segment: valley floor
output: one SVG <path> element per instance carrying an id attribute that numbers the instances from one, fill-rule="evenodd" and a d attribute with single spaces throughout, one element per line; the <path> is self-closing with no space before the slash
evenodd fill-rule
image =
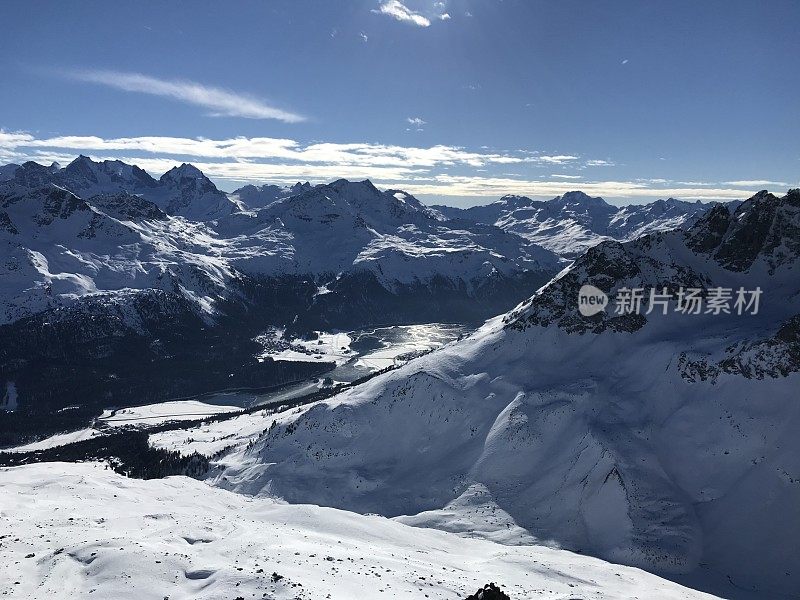
<path id="1" fill-rule="evenodd" d="M 412 527 L 384 518 L 307 505 L 288 505 L 268 499 L 241 496 L 183 476 L 147 481 L 123 478 L 100 463 L 45 463 L 0 469 L 0 580 L 0 597 L 34 599 L 99 598 L 157 600 L 264 598 L 280 599 L 463 598 L 491 580 L 502 585 L 512 599 L 548 598 L 623 599 L 696 599 L 713 597 L 684 587 L 643 571 L 544 546 L 505 546 L 490 541 L 460 537 L 452 533 Z"/>

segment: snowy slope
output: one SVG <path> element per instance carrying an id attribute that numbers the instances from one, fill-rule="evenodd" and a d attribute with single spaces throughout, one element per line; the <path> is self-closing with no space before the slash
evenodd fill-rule
<path id="1" fill-rule="evenodd" d="M 97 464 L 50 463 L 0 470 L 3 532 L 0 538 L 0 594 L 15 598 L 37 599 L 90 597 L 123 599 L 273 598 L 277 599 L 434 598 L 454 600 L 464 598 L 491 580 L 503 585 L 514 600 L 533 597 L 618 599 L 649 598 L 696 600 L 710 597 L 635 569 L 541 546 L 511 547 L 408 526 L 377 516 L 364 516 L 321 507 L 284 505 L 268 499 L 253 499 L 223 491 L 184 477 L 145 481 L 124 478 Z"/>
<path id="2" fill-rule="evenodd" d="M 215 484 L 241 492 L 393 516 L 404 522 L 508 542 L 540 541 L 673 575 L 734 597 L 782 598 L 800 588 L 800 466 L 798 385 L 800 377 L 800 190 L 779 198 L 762 192 L 731 213 L 725 205 L 715 208 L 687 232 L 657 233 L 629 243 L 607 242 L 593 248 L 528 301 L 504 317 L 490 321 L 474 335 L 331 399 L 283 416 L 249 448 L 240 446 L 220 461 L 223 470 L 211 476 Z M 756 315 L 675 314 L 614 315 L 612 310 L 586 319 L 577 312 L 577 290 L 588 282 L 613 295 L 622 287 L 762 287 L 761 311 Z"/>
<path id="3" fill-rule="evenodd" d="M 601 198 L 589 196 L 579 191 L 572 191 L 548 201 L 538 201 L 522 196 L 505 196 L 492 204 L 464 209 L 440 206 L 434 207 L 449 218 L 492 224 L 515 233 L 560 255 L 571 258 L 579 255 L 588 248 L 606 240 L 628 241 L 651 232 L 681 228 L 690 225 L 710 207 L 698 201 L 693 203 L 673 199 L 661 200 L 646 204 L 617 207 L 609 204 Z"/>
<path id="4" fill-rule="evenodd" d="M 234 275 L 230 267 L 213 253 L 220 244 L 205 225 L 188 221 L 180 217 L 169 217 L 153 204 L 141 198 L 122 193 L 112 196 L 96 196 L 90 201 L 83 200 L 65 189 L 53 186 L 33 189 L 9 185 L 0 190 L 0 246 L 3 258 L 0 268 L 4 283 L 0 296 L 0 322 L 7 322 L 90 295 L 133 289 L 183 290 L 200 305 L 211 303 L 210 294 L 217 294 Z"/>

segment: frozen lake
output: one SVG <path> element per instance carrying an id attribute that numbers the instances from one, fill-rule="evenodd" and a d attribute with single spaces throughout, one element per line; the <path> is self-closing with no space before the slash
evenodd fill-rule
<path id="1" fill-rule="evenodd" d="M 438 348 L 471 332 L 475 327 L 458 324 L 430 323 L 432 324 L 393 326 L 343 332 L 319 332 L 318 338 L 313 340 L 291 340 L 278 346 L 266 339 L 264 356 L 269 356 L 276 360 L 295 360 L 336 362 L 337 366 L 322 376 L 331 383 L 348 383 L 385 368 L 404 363 L 416 356 Z M 270 391 L 253 391 L 241 390 L 225 392 L 216 392 L 198 396 L 193 399 L 209 405 L 246 407 L 284 402 L 319 390 L 323 385 L 323 380 L 316 378 Z"/>

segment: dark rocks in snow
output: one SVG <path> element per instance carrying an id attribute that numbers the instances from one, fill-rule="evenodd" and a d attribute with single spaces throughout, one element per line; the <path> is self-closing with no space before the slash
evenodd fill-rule
<path id="1" fill-rule="evenodd" d="M 100 195 L 91 198 L 90 204 L 98 208 L 110 216 L 119 220 L 131 220 L 135 221 L 144 220 L 165 220 L 167 216 L 156 204 L 138 196 L 122 192 L 123 193 Z"/>
<path id="2" fill-rule="evenodd" d="M 465 600 L 510 600 L 510 597 L 497 586 L 493 583 L 489 583 L 480 589 L 475 593 L 465 598 Z"/>

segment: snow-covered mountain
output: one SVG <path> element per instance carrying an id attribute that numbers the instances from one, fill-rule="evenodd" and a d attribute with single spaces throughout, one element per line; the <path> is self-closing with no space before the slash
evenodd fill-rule
<path id="1" fill-rule="evenodd" d="M 511 279 L 542 278 L 557 269 L 558 257 L 496 227 L 450 225 L 409 195 L 399 191 L 380 192 L 369 182 L 354 183 L 342 180 L 323 186 L 298 185 L 284 190 L 260 208 L 249 206 L 243 211 L 196 168 L 185 164 L 172 169 L 156 180 L 137 167 L 116 161 L 95 162 L 83 155 L 62 169 L 29 163 L 15 169 L 13 178 L 0 184 L 0 241 L 5 245 L 4 278 L 16 284 L 3 287 L 2 318 L 3 323 L 90 295 L 133 289 L 165 289 L 181 293 L 212 315 L 217 301 L 230 295 L 231 282 L 241 282 L 242 277 L 310 277 L 333 292 L 343 277 L 369 275 L 385 289 L 394 292 L 399 285 L 430 286 L 438 279 L 470 296 L 494 277 Z"/>
<path id="2" fill-rule="evenodd" d="M 473 335 L 328 400 L 284 414 L 253 443 L 223 455 L 210 479 L 218 485 L 247 494 L 271 494 L 295 503 L 312 503 L 393 517 L 404 523 L 514 543 L 543 542 L 659 572 L 732 598 L 785 598 L 800 588 L 800 464 L 798 387 L 800 372 L 800 189 L 779 198 L 763 191 L 735 209 L 718 205 L 687 231 L 657 232 L 627 243 L 605 242 L 593 247 L 535 295 L 502 318 L 493 319 Z M 704 301 L 700 315 L 676 312 L 676 303 L 642 302 L 642 313 L 615 314 L 614 299 L 626 290 L 643 289 L 678 295 L 682 288 L 700 288 Z M 586 318 L 578 311 L 578 290 L 589 283 L 613 298 L 606 311 Z M 738 314 L 734 300 L 738 289 L 762 291 L 759 309 Z M 720 288 L 731 290 L 730 313 L 715 311 Z"/>
<path id="3" fill-rule="evenodd" d="M 572 258 L 578 256 L 588 248 L 605 240 L 628 241 L 654 231 L 664 231 L 689 226 L 707 210 L 710 206 L 699 201 L 692 203 L 674 199 L 660 200 L 647 204 L 618 207 L 609 204 L 599 197 L 591 197 L 580 191 L 572 191 L 548 201 L 537 201 L 524 196 L 508 195 L 493 203 L 465 209 L 443 206 L 433 207 L 446 217 L 496 225 L 504 229 L 518 234 L 562 256 Z"/>
<path id="4" fill-rule="evenodd" d="M 311 184 L 307 182 L 303 183 L 299 182 L 291 186 L 282 186 L 266 184 L 258 186 L 254 185 L 248 185 L 234 191 L 230 196 L 242 210 L 263 208 L 276 201 L 311 189 Z"/>
<path id="5" fill-rule="evenodd" d="M 410 195 L 396 190 L 380 191 L 369 182 L 338 181 L 320 186 L 298 185 L 259 208 L 221 192 L 194 166 L 183 164 L 154 179 L 137 167 L 116 161 L 95 162 L 83 155 L 64 168 L 29 162 L 13 169 L 13 176 L 0 184 L 0 381 L 16 381 L 21 414 L 40 401 L 62 408 L 86 396 L 82 388 L 104 381 L 91 402 L 107 402 L 117 388 L 148 397 L 157 390 L 142 390 L 134 375 L 143 364 L 160 371 L 170 361 L 183 361 L 180 367 L 164 368 L 163 376 L 180 375 L 174 389 L 166 385 L 161 393 L 183 393 L 182 385 L 195 386 L 190 371 L 198 360 L 214 361 L 223 380 L 210 385 L 274 385 L 270 364 L 245 372 L 242 356 L 255 360 L 254 338 L 270 326 L 291 327 L 297 332 L 438 321 L 475 323 L 512 307 L 557 272 L 560 258 L 525 239 L 494 226 L 445 221 Z M 68 380 L 57 397 L 52 392 L 52 378 Z M 211 343 L 223 357 L 199 352 Z M 36 375 L 44 368 L 52 370 L 48 378 Z"/>

